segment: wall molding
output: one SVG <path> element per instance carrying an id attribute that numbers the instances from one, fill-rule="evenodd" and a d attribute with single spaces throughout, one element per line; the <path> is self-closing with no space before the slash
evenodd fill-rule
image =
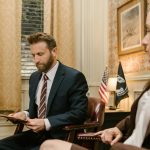
<path id="1" fill-rule="evenodd" d="M 150 73 L 146 72 L 141 73 L 131 74 L 126 75 L 126 80 L 129 81 L 138 81 L 149 80 L 150 78 Z"/>
<path id="2" fill-rule="evenodd" d="M 85 74 L 89 86 L 94 83 L 97 86 L 100 81 L 103 74 L 103 72 L 107 62 L 108 44 L 108 20 L 106 19 L 108 15 L 108 0 L 104 1 L 94 0 L 93 1 L 89 0 L 76 0 L 74 3 L 75 33 L 76 33 L 75 38 L 76 43 L 75 47 L 76 51 L 76 64 L 77 68 Z"/>

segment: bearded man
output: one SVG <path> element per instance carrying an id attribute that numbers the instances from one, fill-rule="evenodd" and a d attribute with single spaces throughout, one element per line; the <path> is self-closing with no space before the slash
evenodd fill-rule
<path id="1" fill-rule="evenodd" d="M 45 33 L 38 32 L 29 36 L 28 41 L 31 47 L 31 52 L 36 66 L 38 70 L 31 75 L 29 82 L 29 98 L 30 96 L 29 111 L 23 111 L 8 115 L 14 117 L 18 119 L 24 120 L 28 123 L 25 124 L 29 130 L 12 136 L 4 139 L 0 140 L 0 150 L 20 150 L 39 149 L 42 142 L 48 139 L 65 139 L 67 136 L 67 132 L 62 129 L 65 125 L 72 124 L 80 124 L 84 122 L 86 118 L 87 104 L 87 99 L 86 94 L 88 90 L 86 79 L 82 73 L 72 68 L 66 66 L 57 60 L 57 56 L 58 54 L 55 39 L 51 36 Z"/>

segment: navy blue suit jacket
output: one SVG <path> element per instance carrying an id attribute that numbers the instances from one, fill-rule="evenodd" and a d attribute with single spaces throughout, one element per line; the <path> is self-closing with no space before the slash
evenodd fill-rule
<path id="1" fill-rule="evenodd" d="M 87 110 L 87 99 L 86 94 L 88 90 L 88 88 L 86 80 L 83 74 L 80 72 L 76 70 L 59 63 L 58 69 L 54 78 L 54 79 L 49 96 L 48 101 L 47 107 L 46 118 L 50 121 L 51 127 L 50 131 L 46 132 L 53 138 L 64 139 L 66 136 L 66 132 L 61 128 L 65 126 L 65 125 L 74 124 L 80 124 L 84 122 L 86 118 Z M 29 111 L 29 117 L 32 118 L 36 118 L 37 116 L 37 110 L 36 99 L 35 99 L 37 87 L 42 75 L 42 73 L 38 71 L 32 74 L 29 81 L 29 94 L 30 98 Z"/>

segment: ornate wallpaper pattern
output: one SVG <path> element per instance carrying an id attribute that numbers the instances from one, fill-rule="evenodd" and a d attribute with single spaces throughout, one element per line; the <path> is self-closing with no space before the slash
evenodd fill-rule
<path id="1" fill-rule="evenodd" d="M 109 58 L 108 61 L 108 65 L 110 69 L 110 73 L 112 76 L 116 74 L 117 72 L 118 65 L 119 63 L 117 62 L 121 61 L 124 71 L 127 74 L 133 73 L 137 74 L 141 72 L 146 72 L 150 73 L 150 66 L 148 61 L 148 57 L 146 53 L 145 52 L 135 53 L 125 55 L 121 56 L 118 56 L 117 38 L 117 8 L 130 0 L 110 0 L 109 3 L 109 19 L 110 17 L 109 24 L 109 50 L 108 54 Z M 150 0 L 147 0 L 147 4 L 148 12 L 150 9 Z"/>

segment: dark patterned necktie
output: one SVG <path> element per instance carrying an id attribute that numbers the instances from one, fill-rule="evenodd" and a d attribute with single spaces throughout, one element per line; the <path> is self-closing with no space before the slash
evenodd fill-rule
<path id="1" fill-rule="evenodd" d="M 43 86 L 41 91 L 40 102 L 39 108 L 38 111 L 38 118 L 45 118 L 46 110 L 46 100 L 47 86 L 47 82 L 48 78 L 46 74 L 45 73 L 43 77 L 44 81 Z"/>

